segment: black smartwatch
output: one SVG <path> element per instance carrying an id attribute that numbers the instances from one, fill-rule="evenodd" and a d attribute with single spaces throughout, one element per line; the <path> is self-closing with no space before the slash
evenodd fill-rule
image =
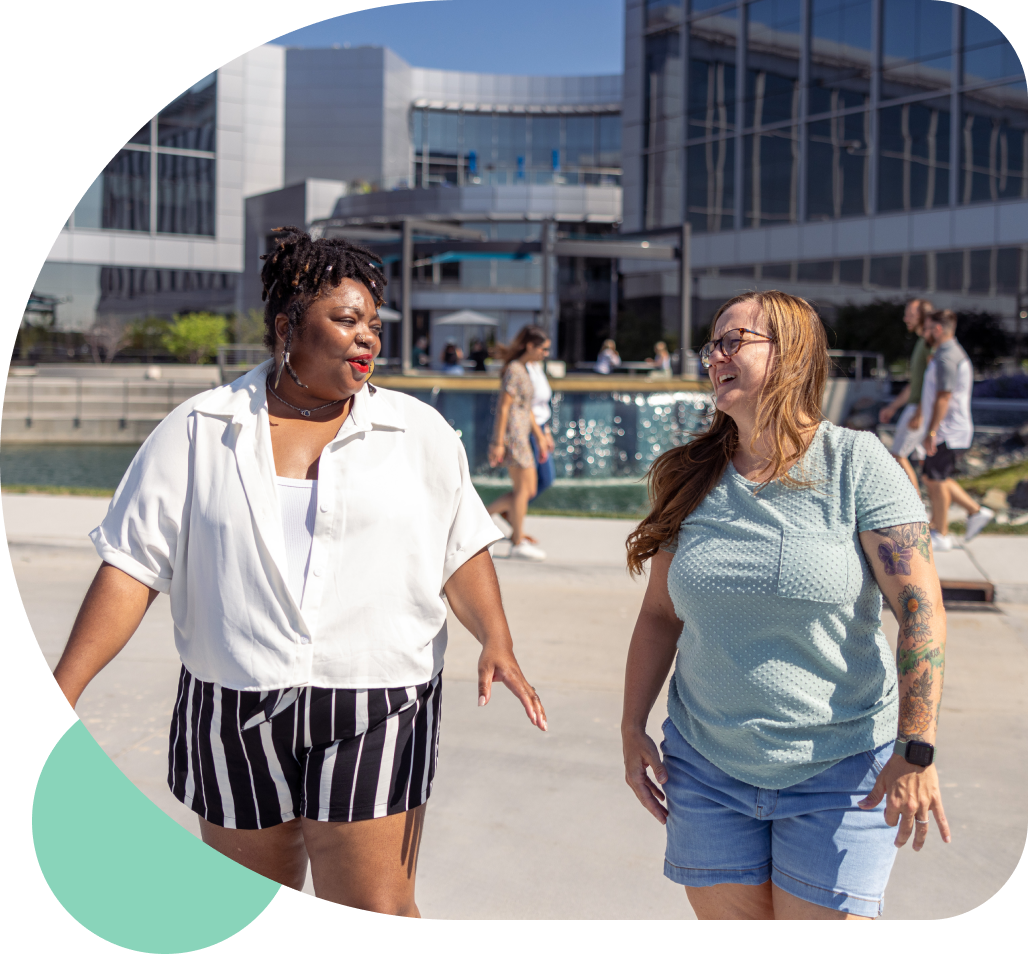
<path id="1" fill-rule="evenodd" d="M 893 753 L 902 755 L 910 764 L 926 767 L 934 762 L 935 746 L 927 742 L 912 740 L 897 740 Z"/>

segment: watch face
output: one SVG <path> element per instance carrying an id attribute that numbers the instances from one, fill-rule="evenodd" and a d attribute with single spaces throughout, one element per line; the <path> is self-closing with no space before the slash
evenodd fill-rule
<path id="1" fill-rule="evenodd" d="M 928 743 L 917 741 L 910 741 L 907 746 L 906 759 L 909 763 L 921 766 L 928 766 L 932 764 L 934 756 L 934 746 Z"/>

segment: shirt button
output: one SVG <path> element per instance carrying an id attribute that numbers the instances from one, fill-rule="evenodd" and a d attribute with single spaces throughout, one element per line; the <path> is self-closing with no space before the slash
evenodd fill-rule
<path id="1" fill-rule="evenodd" d="M 322 513 L 326 513 L 330 511 L 330 506 L 328 502 L 324 501 L 320 503 L 320 510 Z"/>
<path id="2" fill-rule="evenodd" d="M 313 570 L 313 574 L 316 578 L 321 576 L 321 567 L 315 567 Z"/>

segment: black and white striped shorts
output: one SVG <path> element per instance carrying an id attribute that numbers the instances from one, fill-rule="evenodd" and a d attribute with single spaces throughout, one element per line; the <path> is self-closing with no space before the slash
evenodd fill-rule
<path id="1" fill-rule="evenodd" d="M 358 690 L 305 687 L 266 691 L 239 691 L 196 679 L 183 666 L 170 732 L 168 783 L 174 796 L 211 823 L 231 829 L 264 829 L 297 817 L 329 822 L 358 821 L 404 812 L 427 802 L 436 768 L 441 707 L 441 673 L 426 684 L 403 688 Z"/>

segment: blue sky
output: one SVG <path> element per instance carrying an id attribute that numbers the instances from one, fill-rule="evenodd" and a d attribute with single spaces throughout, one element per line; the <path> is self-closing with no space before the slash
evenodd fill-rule
<path id="1" fill-rule="evenodd" d="M 623 0 L 433 0 L 429 2 L 400 4 L 321 21 L 272 41 L 279 44 L 306 47 L 377 45 L 388 46 L 414 66 L 482 72 L 539 75 L 586 75 L 622 72 L 623 55 Z"/>

